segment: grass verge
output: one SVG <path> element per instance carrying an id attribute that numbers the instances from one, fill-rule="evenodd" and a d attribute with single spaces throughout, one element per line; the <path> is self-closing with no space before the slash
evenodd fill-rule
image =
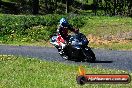
<path id="1" fill-rule="evenodd" d="M 35 46 L 48 47 L 53 47 L 55 46 L 51 45 L 49 41 L 45 41 L 37 42 L 38 41 L 32 42 L 20 42 L 16 41 L 12 41 L 10 42 L 2 44 L 4 43 L 0 43 L 0 45 L 6 45 L 19 46 Z"/>
<path id="2" fill-rule="evenodd" d="M 128 43 L 123 44 L 121 43 L 116 43 L 102 44 L 91 43 L 88 45 L 97 49 L 100 48 L 112 50 L 118 50 L 131 51 L 132 49 L 132 43 L 130 42 Z"/>
<path id="3" fill-rule="evenodd" d="M 31 58 L 19 57 L 12 56 L 6 55 L 0 55 L 0 88 L 116 88 L 120 87 L 121 88 L 129 88 L 132 86 L 132 82 L 129 84 L 87 84 L 83 86 L 78 85 L 76 82 L 76 77 L 78 74 L 78 65 L 70 64 L 66 64 L 58 62 L 49 62 Z M 85 73 L 90 74 L 113 74 L 128 73 L 128 72 L 120 70 L 103 69 L 98 67 L 93 67 L 85 65 L 83 65 L 87 72 Z M 132 73 L 129 74 L 132 75 Z"/>
<path id="4" fill-rule="evenodd" d="M 10 15 L 0 14 L 0 22 L 1 26 L 0 31 L 1 29 L 0 36 L 0 44 L 22 45 L 41 46 L 48 46 L 50 45 L 49 42 L 45 42 L 51 38 L 49 36 L 55 32 L 56 31 L 59 20 L 61 17 L 65 17 L 68 18 L 69 23 L 78 28 L 80 28 L 80 31 L 86 35 L 86 36 L 91 35 L 95 36 L 95 42 L 90 42 L 90 46 L 94 48 L 104 48 L 118 50 L 132 50 L 132 18 L 126 17 L 116 17 L 98 16 L 78 15 L 66 15 L 50 14 L 42 16 L 22 15 Z M 104 41 L 113 41 L 115 42 L 105 43 L 99 43 L 102 42 L 100 39 Z M 122 44 L 122 41 L 128 41 L 124 44 Z"/>

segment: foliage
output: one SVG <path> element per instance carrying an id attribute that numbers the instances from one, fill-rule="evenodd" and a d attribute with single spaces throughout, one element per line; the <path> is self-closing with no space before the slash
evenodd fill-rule
<path id="1" fill-rule="evenodd" d="M 87 23 L 85 21 L 86 19 L 85 18 L 87 17 L 81 16 L 72 16 L 72 18 L 73 19 L 69 20 L 70 24 L 75 26 L 75 27 L 79 28 L 83 26 L 85 25 L 83 24 Z M 84 20 L 84 19 L 85 19 L 85 20 Z"/>
<path id="2" fill-rule="evenodd" d="M 86 14 L 102 15 L 106 15 L 113 16 L 117 15 L 124 16 L 128 16 L 132 17 L 132 1 L 130 0 L 38 0 L 40 1 L 36 0 L 3 0 L 1 1 L 15 2 L 18 8 L 19 8 L 18 11 L 20 13 L 15 12 L 14 9 L 10 9 L 9 8 L 8 5 L 10 6 L 11 3 L 8 3 L 7 7 L 3 10 L 0 12 L 7 10 L 5 13 L 11 13 L 11 12 L 15 14 L 23 14 L 21 13 L 28 14 L 32 14 L 35 10 L 36 14 L 40 13 L 39 14 L 59 13 L 64 14 L 68 9 L 68 12 L 76 13 L 80 13 L 78 11 L 80 10 L 81 12 L 86 11 L 87 11 L 91 12 Z M 66 4 L 66 1 L 70 2 Z M 7 9 L 9 9 L 8 11 Z M 37 2 L 34 2 L 35 1 Z"/>
<path id="3" fill-rule="evenodd" d="M 23 15 L 16 16 L 14 15 L 0 15 L 0 40 L 4 42 L 13 41 L 23 41 L 27 42 L 34 41 L 43 40 L 47 41 L 48 40 L 50 35 L 54 32 L 56 32 L 57 26 L 60 18 L 62 17 L 66 17 L 67 16 L 59 15 L 55 15 L 51 14 L 53 15 L 37 16 L 27 15 L 29 16 Z M 69 18 L 70 23 L 71 23 L 77 27 L 80 27 L 84 25 L 84 23 L 81 17 L 75 17 L 73 18 Z"/>
<path id="4" fill-rule="evenodd" d="M 90 44 L 88 44 L 92 47 L 101 48 L 118 49 L 124 49 L 131 50 L 132 48 L 131 44 L 132 36 L 131 37 L 132 31 L 132 19 L 127 17 L 115 17 L 99 16 L 95 16 L 77 15 L 73 14 L 67 15 L 63 15 L 51 14 L 42 16 L 22 15 L 7 15 L 1 14 L 0 17 L 0 43 L 23 45 L 40 45 L 38 46 L 46 45 L 50 46 L 49 45 L 47 41 L 49 40 L 51 34 L 52 35 L 55 31 L 56 33 L 57 26 L 60 18 L 63 17 L 67 18 L 69 22 L 73 27 L 78 28 L 79 28 L 81 32 L 85 34 L 89 39 L 93 38 L 94 37 L 89 37 L 89 35 L 92 35 L 96 37 L 97 38 L 95 41 L 94 39 L 90 40 Z M 123 43 L 120 42 L 123 41 L 127 41 Z M 107 42 L 103 42 L 106 40 L 107 40 Z M 103 41 L 100 40 L 101 38 Z M 98 37 L 100 38 L 99 40 L 98 38 Z"/>

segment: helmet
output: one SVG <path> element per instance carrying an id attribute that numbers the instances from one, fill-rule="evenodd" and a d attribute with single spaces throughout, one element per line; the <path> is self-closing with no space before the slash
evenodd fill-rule
<path id="1" fill-rule="evenodd" d="M 65 18 L 61 18 L 60 21 L 60 25 L 64 27 L 67 27 L 68 26 L 68 22 Z"/>

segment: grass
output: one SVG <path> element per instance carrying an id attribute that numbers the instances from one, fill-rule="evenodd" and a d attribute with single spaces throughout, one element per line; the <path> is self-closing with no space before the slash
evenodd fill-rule
<path id="1" fill-rule="evenodd" d="M 81 28 L 81 32 L 88 36 L 89 34 L 90 36 L 90 34 L 94 36 L 96 40 L 89 45 L 93 47 L 96 48 L 104 48 L 118 50 L 132 50 L 132 45 L 131 41 L 132 37 L 132 18 L 124 17 L 113 17 L 99 16 L 101 17 L 95 16 L 90 16 L 88 17 L 87 15 L 85 22 L 86 20 L 86 25 L 85 25 Z M 108 40 L 113 41 L 114 39 L 114 42 L 112 42 L 105 44 L 97 44 L 96 41 L 101 41 L 96 39 L 99 37 L 102 40 L 110 41 Z M 122 44 L 122 41 L 120 42 L 119 40 L 127 41 L 125 44 Z"/>
<path id="2" fill-rule="evenodd" d="M 53 32 L 55 32 L 57 28 L 57 24 L 58 24 L 60 18 L 64 16 L 60 15 L 54 14 L 53 15 L 51 14 L 43 16 L 36 16 L 26 15 L 28 16 L 22 15 L 10 15 L 0 14 L 0 18 L 1 28 L 0 30 L 2 30 L 0 37 L 0 44 L 22 45 L 41 46 L 49 46 L 49 42 L 46 42 L 50 39 L 49 35 L 53 34 Z M 109 44 L 98 44 L 95 42 L 90 42 L 90 46 L 94 48 L 103 48 L 121 50 L 132 50 L 132 46 L 131 42 L 132 38 L 132 18 L 126 17 L 116 17 L 98 16 L 79 15 L 64 15 L 65 18 L 66 16 L 69 20 L 69 23 L 78 28 L 80 28 L 80 31 L 86 35 L 87 36 L 91 34 L 97 38 L 99 37 L 100 38 L 103 40 L 116 40 L 116 41 L 108 43 Z M 126 44 L 123 44 L 117 40 L 122 40 L 122 39 L 130 41 L 127 43 L 126 41 Z"/>
<path id="3" fill-rule="evenodd" d="M 89 46 L 96 49 L 103 48 L 104 49 L 117 50 L 130 50 L 131 52 L 132 48 L 132 43 L 131 42 L 122 44 L 123 43 L 118 43 L 114 42 L 116 43 L 112 42 L 114 43 L 105 44 L 101 43 L 103 44 L 98 44 L 91 42 L 93 43 L 90 42 L 88 46 Z M 24 45 L 29 46 L 35 46 L 48 47 L 55 47 L 48 42 L 50 41 L 46 42 L 44 41 L 38 42 L 34 42 L 30 43 L 26 42 L 20 42 L 14 41 L 12 42 L 11 42 L 3 44 L 1 43 L 0 45 L 6 45 L 19 46 L 26 46 Z"/>
<path id="4" fill-rule="evenodd" d="M 11 41 L 28 42 L 43 40 L 48 41 L 50 37 L 49 36 L 55 32 L 56 32 L 57 27 L 59 20 L 63 17 L 68 17 L 65 15 L 50 14 L 46 15 L 42 16 L 42 15 L 37 16 L 29 15 L 10 15 L 0 14 L 0 31 L 1 29 L 0 36 L 0 41 L 4 42 L 2 43 L 7 43 Z M 84 23 L 82 20 L 82 17 L 79 16 L 73 17 L 74 16 L 70 17 L 69 18 L 70 23 L 77 27 L 81 27 Z"/>
<path id="5" fill-rule="evenodd" d="M 122 44 L 118 43 L 114 43 L 106 44 L 100 44 L 90 43 L 89 46 L 96 48 L 101 48 L 113 50 L 130 50 L 131 52 L 132 48 L 132 43 L 130 42 L 128 43 Z"/>
<path id="6" fill-rule="evenodd" d="M 19 46 L 35 46 L 48 47 L 55 47 L 49 43 L 49 40 L 48 42 L 44 41 L 38 42 L 37 41 L 31 42 L 21 42 L 15 41 L 11 41 L 7 43 L 2 44 L 4 43 L 0 43 L 0 45 L 6 45 Z"/>
<path id="7" fill-rule="evenodd" d="M 117 87 L 124 88 L 129 88 L 132 86 L 132 82 L 128 84 L 87 84 L 83 86 L 78 85 L 76 82 L 76 77 L 78 74 L 78 65 L 61 63 L 62 62 L 49 62 L 36 59 L 32 58 L 20 57 L 11 56 L 7 55 L 0 55 L 0 88 L 119 88 Z M 97 67 L 93 67 L 89 65 L 84 65 L 82 66 L 86 69 L 86 73 L 89 74 L 121 74 L 128 73 L 127 71 L 119 70 L 104 69 Z M 129 74 L 132 75 L 132 73 Z"/>
<path id="8" fill-rule="evenodd" d="M 82 28 L 81 29 L 82 32 L 86 34 L 90 34 L 88 33 L 92 34 L 103 37 L 103 36 L 108 35 L 115 35 L 120 32 L 125 32 L 132 31 L 132 18 L 122 17 L 114 17 L 98 16 L 87 16 L 85 21 L 87 22 L 85 26 Z"/>

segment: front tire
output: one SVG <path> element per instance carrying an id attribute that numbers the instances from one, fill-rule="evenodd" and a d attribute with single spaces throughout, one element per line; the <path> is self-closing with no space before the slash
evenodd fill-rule
<path id="1" fill-rule="evenodd" d="M 62 51 L 60 50 L 62 49 L 58 49 L 58 51 L 61 57 L 65 60 L 70 60 L 70 56 L 66 53 L 66 50 Z"/>
<path id="2" fill-rule="evenodd" d="M 66 55 L 62 55 L 60 54 L 61 57 L 65 60 L 69 60 L 69 57 Z"/>
<path id="3" fill-rule="evenodd" d="M 85 57 L 85 61 L 93 63 L 91 62 L 95 62 L 96 58 L 94 53 L 91 49 L 90 47 L 86 47 L 83 51 L 84 54 L 86 58 Z"/>

